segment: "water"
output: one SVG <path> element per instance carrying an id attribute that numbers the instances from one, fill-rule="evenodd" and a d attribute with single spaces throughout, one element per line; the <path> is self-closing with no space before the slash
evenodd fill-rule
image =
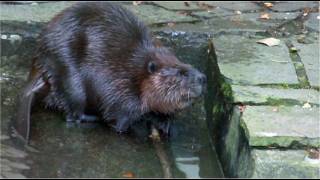
<path id="1" fill-rule="evenodd" d="M 151 140 L 147 136 L 143 136 L 136 134 L 118 135 L 103 123 L 80 124 L 67 124 L 61 114 L 40 108 L 36 109 L 32 116 L 31 142 L 29 146 L 24 146 L 15 138 L 8 138 L 11 133 L 9 124 L 11 119 L 16 111 L 15 106 L 15 100 L 16 96 L 26 79 L 30 64 L 29 57 L 31 56 L 26 45 L 22 42 L 24 54 L 20 49 L 18 54 L 6 54 L 6 56 L 1 56 L 1 177 L 67 178 L 78 177 L 83 178 L 122 177 L 131 176 L 139 178 L 150 178 L 163 177 L 162 170 L 160 163 Z M 203 100 L 177 114 L 172 124 L 173 134 L 164 144 L 171 164 L 174 177 L 191 178 L 223 177 L 216 153 L 210 141 L 209 132 L 206 121 L 206 112 Z M 187 61 L 196 56 L 197 55 L 183 54 Z M 200 66 L 195 60 L 194 65 Z"/>

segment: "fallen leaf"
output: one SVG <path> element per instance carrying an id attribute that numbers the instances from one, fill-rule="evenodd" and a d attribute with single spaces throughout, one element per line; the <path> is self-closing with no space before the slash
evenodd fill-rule
<path id="1" fill-rule="evenodd" d="M 307 102 L 301 107 L 305 109 L 311 108 L 311 105 Z"/>
<path id="2" fill-rule="evenodd" d="M 311 9 L 309 8 L 304 8 L 303 11 L 303 16 L 307 16 L 311 11 Z"/>
<path id="3" fill-rule="evenodd" d="M 124 178 L 134 178 L 135 177 L 133 173 L 129 171 L 127 172 L 126 172 L 121 176 Z"/>
<path id="4" fill-rule="evenodd" d="M 308 157 L 312 159 L 320 159 L 320 151 L 315 149 L 306 150 L 308 151 Z"/>
<path id="5" fill-rule="evenodd" d="M 266 13 L 264 13 L 260 15 L 260 19 L 270 19 L 270 14 Z"/>
<path id="6" fill-rule="evenodd" d="M 208 4 L 202 1 L 198 2 L 197 1 L 197 6 L 200 7 L 200 8 L 208 11 L 214 8 L 214 6 Z"/>
<path id="7" fill-rule="evenodd" d="M 175 26 L 175 23 L 171 22 L 170 21 L 167 25 L 172 28 L 173 27 Z"/>
<path id="8" fill-rule="evenodd" d="M 178 11 L 178 14 L 186 16 L 193 14 L 189 11 Z"/>
<path id="9" fill-rule="evenodd" d="M 278 112 L 279 111 L 278 107 L 276 107 L 271 110 L 274 112 Z"/>
<path id="10" fill-rule="evenodd" d="M 240 105 L 239 108 L 240 112 L 243 113 L 245 111 L 246 107 L 245 105 Z"/>
<path id="11" fill-rule="evenodd" d="M 241 11 L 235 11 L 235 13 L 239 15 L 242 14 Z"/>
<path id="12" fill-rule="evenodd" d="M 275 38 L 268 38 L 264 39 L 257 41 L 257 43 L 264 44 L 268 46 L 275 46 L 280 44 L 280 40 Z"/>
<path id="13" fill-rule="evenodd" d="M 141 5 L 143 1 L 133 1 L 133 5 L 136 6 L 140 5 L 140 3 Z"/>
<path id="14" fill-rule="evenodd" d="M 274 6 L 273 5 L 273 4 L 269 2 L 266 2 L 265 4 L 264 2 L 264 6 L 269 8 Z"/>

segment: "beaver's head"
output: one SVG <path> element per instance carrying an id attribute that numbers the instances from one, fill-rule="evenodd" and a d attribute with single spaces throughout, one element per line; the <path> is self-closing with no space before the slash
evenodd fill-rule
<path id="1" fill-rule="evenodd" d="M 203 94 L 206 88 L 206 76 L 202 73 L 188 64 L 185 64 L 178 60 L 174 54 L 164 48 L 156 48 L 152 53 L 148 53 L 149 57 L 147 61 L 145 61 L 145 68 L 148 74 L 147 78 L 142 81 L 141 88 L 141 94 L 142 106 L 145 111 L 153 111 L 163 113 L 171 113 L 189 106 L 192 102 Z"/>

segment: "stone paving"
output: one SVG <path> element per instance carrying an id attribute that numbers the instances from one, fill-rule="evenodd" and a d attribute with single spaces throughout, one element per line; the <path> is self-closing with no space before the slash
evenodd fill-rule
<path id="1" fill-rule="evenodd" d="M 272 7 L 268 7 L 261 2 L 191 2 L 145 2 L 134 6 L 132 2 L 123 2 L 124 5 L 130 9 L 141 18 L 155 31 L 161 30 L 173 32 L 177 31 L 207 33 L 211 34 L 216 47 L 220 70 L 232 87 L 234 101 L 230 103 L 241 109 L 239 122 L 246 135 L 254 161 L 252 177 L 265 178 L 281 178 L 285 177 L 298 178 L 320 178 L 320 158 L 319 153 L 320 143 L 319 94 L 320 83 L 319 76 L 320 71 L 319 48 L 319 2 L 314 1 L 308 2 L 274 2 Z M 31 24 L 35 22 L 45 23 L 55 14 L 72 4 L 72 2 L 56 2 L 54 3 L 36 3 L 24 5 L 1 5 L 1 22 L 5 23 L 10 21 Z M 271 47 L 256 43 L 256 41 L 273 35 L 280 40 L 280 45 Z M 267 18 L 262 18 L 262 14 L 267 14 Z M 2 39 L 7 38 L 2 35 Z"/>

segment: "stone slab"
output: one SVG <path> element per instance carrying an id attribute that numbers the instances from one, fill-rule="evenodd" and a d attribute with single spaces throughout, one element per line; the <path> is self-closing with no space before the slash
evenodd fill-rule
<path id="1" fill-rule="evenodd" d="M 196 21 L 197 19 L 190 16 L 183 15 L 178 12 L 169 11 L 158 7 L 150 5 L 141 5 L 137 6 L 129 5 L 124 5 L 140 18 L 148 25 L 153 24 L 159 23 L 180 22 L 187 22 Z"/>
<path id="2" fill-rule="evenodd" d="M 40 3 L 41 4 L 34 5 L 30 4 L 22 5 L 5 5 L 1 4 L 0 9 L 1 7 L 0 16 L 1 14 L 1 18 L 0 20 L 13 21 L 20 21 L 24 22 L 28 21 L 41 22 L 47 22 L 59 12 L 75 3 L 75 2 L 62 1 L 60 2 Z"/>
<path id="3" fill-rule="evenodd" d="M 158 5 L 167 9 L 174 10 L 204 10 L 202 9 L 198 6 L 197 5 L 195 2 L 190 2 L 190 0 L 187 4 L 189 5 L 184 4 L 186 3 L 182 1 L 154 1 L 152 2 Z"/>
<path id="4" fill-rule="evenodd" d="M 288 150 L 284 151 L 278 150 L 253 150 L 252 153 L 254 160 L 254 165 L 255 169 L 252 178 L 291 178 L 316 178 L 316 179 L 320 178 L 320 160 L 311 160 L 309 159 L 306 151 L 302 150 Z"/>
<path id="5" fill-rule="evenodd" d="M 319 91 L 318 91 L 311 89 L 283 89 L 273 88 L 254 86 L 250 86 L 232 85 L 233 94 L 234 100 L 236 103 L 240 102 L 244 104 L 271 104 L 275 103 L 271 101 L 283 101 L 283 103 L 287 104 L 298 105 L 302 105 L 307 102 L 319 105 L 320 101 L 319 99 L 320 95 Z"/>
<path id="6" fill-rule="evenodd" d="M 222 74 L 231 79 L 234 83 L 241 84 L 274 84 L 278 83 L 297 84 L 298 82 L 295 70 L 293 64 L 290 59 L 288 49 L 282 40 L 279 46 L 269 47 L 256 43 L 259 38 L 248 38 L 243 36 L 229 35 L 223 35 L 213 39 L 216 47 L 219 65 Z"/>
<path id="7" fill-rule="evenodd" d="M 293 41 L 294 46 L 299 50 L 298 53 L 300 56 L 301 60 L 303 63 L 306 70 L 307 76 L 311 86 L 313 86 L 320 87 L 320 61 L 319 48 L 320 48 L 319 44 L 319 40 L 318 37 L 320 36 L 317 36 L 313 38 L 313 43 L 309 44 L 302 44 L 295 41 L 294 43 Z"/>
<path id="8" fill-rule="evenodd" d="M 312 30 L 315 31 L 319 32 L 320 26 L 319 21 L 320 21 L 319 17 L 320 17 L 319 13 L 310 13 L 310 14 L 307 21 L 305 21 L 305 25 Z"/>
<path id="9" fill-rule="evenodd" d="M 76 2 L 69 2 L 58 2 L 42 3 L 35 5 L 30 4 L 22 5 L 1 5 L 1 21 L 8 21 L 29 22 L 48 22 L 52 18 L 58 13 L 64 9 L 74 4 Z M 129 9 L 139 17 L 147 24 L 161 23 L 172 22 L 188 22 L 198 20 L 190 16 L 183 15 L 176 12 L 169 11 L 155 6 L 149 5 L 141 5 L 135 6 L 131 4 L 123 3 L 123 5 Z"/>
<path id="10" fill-rule="evenodd" d="M 218 7 L 214 8 L 208 11 L 198 11 L 192 12 L 192 14 L 198 16 L 207 18 L 218 17 L 222 17 L 226 16 L 235 15 L 236 13 L 236 12 L 228 10 Z"/>
<path id="11" fill-rule="evenodd" d="M 243 1 L 236 2 L 226 1 L 207 1 L 206 3 L 216 7 L 218 7 L 230 10 L 239 11 L 253 11 L 262 9 L 258 5 L 253 2 Z"/>
<path id="12" fill-rule="evenodd" d="M 318 2 L 316 1 L 281 1 L 283 2 L 274 3 L 274 6 L 270 8 L 275 11 L 296 11 L 301 10 L 308 7 L 310 8 L 315 7 L 318 5 L 319 6 Z"/>
<path id="13" fill-rule="evenodd" d="M 221 8 L 220 7 L 220 11 L 215 9 L 210 12 L 198 12 L 192 13 L 201 17 L 210 18 L 204 23 L 211 28 L 207 28 L 212 31 L 222 30 L 228 30 L 232 29 L 237 30 L 257 30 L 264 31 L 271 27 L 277 26 L 286 21 L 297 17 L 299 13 L 294 12 L 284 13 L 274 13 L 276 12 L 269 13 L 271 19 L 260 19 L 262 13 L 247 13 L 237 14 L 231 11 L 227 11 Z"/>
<path id="14" fill-rule="evenodd" d="M 242 117 L 242 121 L 245 125 L 247 137 L 249 141 L 250 146 L 265 147 L 273 146 L 278 147 L 311 146 L 316 147 L 320 147 L 320 123 L 319 116 L 320 111 L 319 107 L 312 106 L 309 108 L 303 108 L 300 106 L 287 107 L 283 106 L 273 107 L 275 106 L 246 106 L 245 110 Z"/>

